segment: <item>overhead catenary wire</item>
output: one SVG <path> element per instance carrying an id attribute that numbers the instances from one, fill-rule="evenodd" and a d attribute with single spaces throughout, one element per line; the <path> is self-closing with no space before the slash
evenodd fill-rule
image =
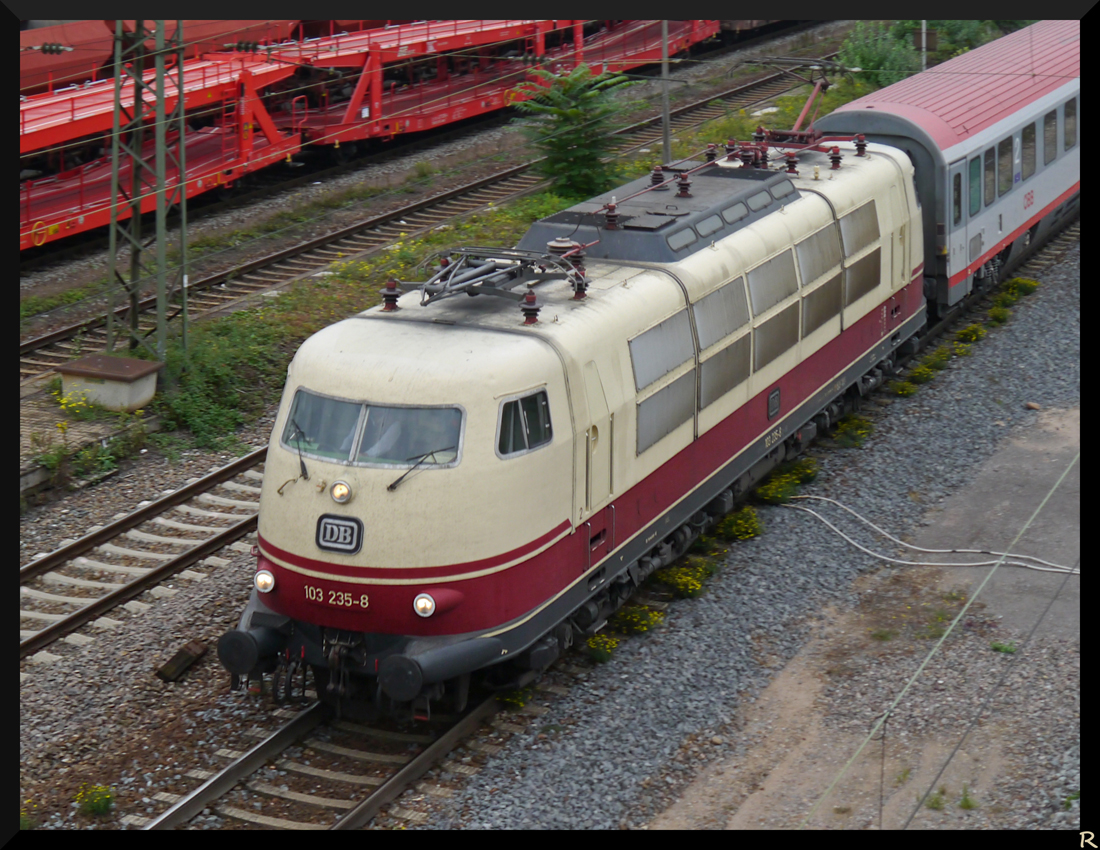
<path id="1" fill-rule="evenodd" d="M 849 759 L 815 802 L 799 824 L 798 829 L 803 829 L 820 806 L 844 776 L 883 724 L 885 720 L 897 707 L 906 694 L 941 648 L 999 568 L 1002 559 L 992 567 L 935 644 L 883 713 L 882 718 L 874 725 Z M 1017 534 L 1010 547 L 1015 546 L 1055 493 L 1080 458 L 1079 450 L 1057 480 L 1052 486 Z M 1066 577 L 1063 581 L 1063 587 L 1070 574 L 1078 570 L 1076 566 L 1066 572 Z"/>

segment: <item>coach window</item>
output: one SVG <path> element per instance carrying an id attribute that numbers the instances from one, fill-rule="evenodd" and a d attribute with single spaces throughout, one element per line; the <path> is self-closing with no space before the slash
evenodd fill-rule
<path id="1" fill-rule="evenodd" d="M 996 161 L 994 149 L 990 148 L 984 153 L 984 202 L 986 206 L 992 204 L 996 196 L 995 187 L 995 177 Z"/>
<path id="2" fill-rule="evenodd" d="M 1064 123 L 1064 148 L 1068 150 L 1076 144 L 1076 98 L 1068 101 L 1065 106 Z"/>
<path id="3" fill-rule="evenodd" d="M 998 195 L 1004 195 L 1011 189 L 1013 180 L 1012 165 L 1012 152 L 1013 138 L 1010 136 L 1000 142 L 997 149 L 998 159 L 997 167 L 998 177 Z"/>
<path id="4" fill-rule="evenodd" d="M 982 202 L 981 183 L 981 156 L 971 159 L 969 165 L 969 212 L 970 216 L 976 216 L 980 211 Z"/>
<path id="5" fill-rule="evenodd" d="M 1047 165 L 1055 159 L 1057 155 L 1057 110 L 1047 113 L 1044 117 L 1044 165 Z"/>
<path id="6" fill-rule="evenodd" d="M 525 397 L 503 402 L 501 406 L 501 414 L 499 423 L 498 452 L 499 456 L 510 456 L 529 451 L 549 443 L 552 437 L 552 432 L 547 395 L 544 390 Z"/>
<path id="7" fill-rule="evenodd" d="M 1024 127 L 1021 134 L 1022 140 L 1022 180 L 1027 180 L 1036 171 L 1036 127 L 1033 122 Z"/>
<path id="8" fill-rule="evenodd" d="M 956 173 L 953 177 L 953 225 L 960 225 L 962 218 L 962 211 L 963 207 L 962 198 L 962 174 Z"/>

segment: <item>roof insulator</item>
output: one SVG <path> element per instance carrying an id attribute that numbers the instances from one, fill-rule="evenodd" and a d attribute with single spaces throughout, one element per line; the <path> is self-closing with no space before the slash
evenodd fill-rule
<path id="1" fill-rule="evenodd" d="M 538 322 L 538 313 L 541 307 L 533 290 L 529 289 L 521 303 L 521 310 L 524 316 L 524 325 L 530 325 Z"/>
<path id="2" fill-rule="evenodd" d="M 560 256 L 571 250 L 580 247 L 580 243 L 576 242 L 565 237 L 559 236 L 548 242 L 547 247 L 548 252 L 554 255 Z"/>
<path id="3" fill-rule="evenodd" d="M 688 198 L 692 197 L 690 191 L 691 178 L 685 173 L 679 175 L 678 180 L 678 188 L 677 197 L 682 198 Z"/>
<path id="4" fill-rule="evenodd" d="M 706 158 L 708 162 L 712 162 L 716 160 L 718 152 L 717 149 L 717 145 L 713 143 L 708 143 L 706 153 Z"/>
<path id="5" fill-rule="evenodd" d="M 829 158 L 832 164 L 830 169 L 835 170 L 839 169 L 842 157 L 838 146 L 834 146 L 830 149 Z"/>
<path id="6" fill-rule="evenodd" d="M 398 310 L 397 302 L 401 294 L 398 286 L 395 280 L 390 279 L 384 287 L 382 292 L 384 304 L 382 308 L 382 312 L 391 312 Z"/>
<path id="7" fill-rule="evenodd" d="M 605 215 L 605 227 L 609 230 L 614 230 L 618 229 L 618 223 L 620 215 L 617 211 L 617 205 L 614 200 L 607 205 L 607 209 Z"/>
<path id="8" fill-rule="evenodd" d="M 654 167 L 651 173 L 651 186 L 655 187 L 668 188 L 659 185 L 664 182 L 665 178 L 662 167 L 659 165 Z"/>
<path id="9" fill-rule="evenodd" d="M 742 163 L 742 167 L 749 168 L 753 167 L 755 156 L 755 150 L 746 145 L 740 147 L 739 154 Z"/>
<path id="10" fill-rule="evenodd" d="M 797 164 L 797 154 L 793 152 L 789 152 L 786 154 L 787 162 L 787 173 L 789 174 L 798 175 Z"/>
<path id="11" fill-rule="evenodd" d="M 861 157 L 865 155 L 867 144 L 864 134 L 857 134 L 856 139 L 856 155 Z"/>

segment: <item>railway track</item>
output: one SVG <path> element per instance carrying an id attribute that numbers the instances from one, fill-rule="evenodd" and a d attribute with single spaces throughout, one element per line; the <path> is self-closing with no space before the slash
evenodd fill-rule
<path id="1" fill-rule="evenodd" d="M 110 525 L 92 528 L 88 534 L 34 560 L 20 568 L 20 658 L 47 662 L 57 656 L 44 650 L 59 640 L 76 647 L 92 642 L 92 638 L 77 631 L 86 625 L 100 629 L 111 629 L 119 623 L 107 615 L 122 606 L 137 614 L 150 606 L 136 598 L 148 592 L 153 598 L 172 595 L 178 591 L 163 584 L 168 580 L 199 581 L 206 575 L 195 567 L 219 565 L 216 553 L 227 547 L 251 549 L 246 540 L 256 529 L 261 468 L 268 448 L 263 447 L 126 514 L 119 514 Z"/>
<path id="2" fill-rule="evenodd" d="M 189 311 L 195 319 L 229 309 L 251 297 L 319 272 L 342 257 L 367 255 L 393 243 L 398 238 L 426 233 L 452 219 L 526 194 L 544 185 L 543 179 L 532 172 L 533 161 L 400 209 L 355 224 L 277 252 L 234 269 L 191 282 L 188 288 Z M 38 380 L 66 361 L 106 349 L 106 313 L 20 343 L 20 381 Z M 798 86 L 788 74 L 777 74 L 677 108 L 669 116 L 675 133 L 731 112 L 763 102 Z M 620 154 L 646 147 L 661 138 L 659 116 L 621 129 Z M 139 327 L 144 333 L 155 326 L 155 295 L 141 299 Z M 115 314 L 121 317 L 126 310 L 119 308 Z"/>
<path id="3" fill-rule="evenodd" d="M 501 707 L 491 696 L 459 716 L 418 723 L 414 732 L 393 722 L 380 722 L 367 726 L 333 718 L 327 708 L 317 701 L 297 712 L 282 710 L 278 713 L 291 719 L 271 734 L 255 733 L 263 739 L 245 752 L 223 749 L 218 755 L 231 761 L 223 770 L 212 772 L 193 770 L 186 775 L 203 783 L 186 795 L 159 794 L 160 801 L 172 803 L 166 811 L 152 819 L 128 815 L 123 822 L 150 830 L 182 827 L 206 809 L 240 827 L 291 829 L 355 829 L 366 825 L 380 810 L 420 779 L 427 771 L 444 761 L 462 741 L 479 730 Z M 477 767 L 457 762 L 446 765 L 448 772 L 459 776 L 477 773 Z M 450 796 L 451 788 L 441 783 L 433 783 L 422 790 L 436 796 Z M 267 800 L 260 810 L 239 800 L 257 793 Z M 487 754 L 492 745 L 471 743 L 466 746 Z M 522 727 L 497 723 L 518 732 Z"/>

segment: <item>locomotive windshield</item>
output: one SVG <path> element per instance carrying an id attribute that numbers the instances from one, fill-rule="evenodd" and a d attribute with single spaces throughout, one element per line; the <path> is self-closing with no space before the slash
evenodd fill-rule
<path id="1" fill-rule="evenodd" d="M 295 452 L 300 447 L 303 454 L 343 463 L 369 465 L 404 466 L 419 462 L 419 466 L 448 465 L 456 461 L 462 424 L 462 411 L 456 407 L 407 407 L 385 406 L 329 398 L 298 388 L 282 437 L 282 443 Z"/>

